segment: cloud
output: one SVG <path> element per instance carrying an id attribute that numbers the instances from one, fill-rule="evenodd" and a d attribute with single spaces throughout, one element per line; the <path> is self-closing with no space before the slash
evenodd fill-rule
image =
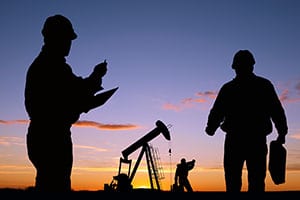
<path id="1" fill-rule="evenodd" d="M 72 126 L 79 127 L 89 127 L 104 130 L 113 130 L 111 131 L 118 130 L 131 130 L 140 128 L 140 126 L 132 124 L 107 124 L 91 121 L 78 121 Z M 23 124 L 28 124 L 29 122 L 29 120 L 0 120 L 0 124 L 6 125 Z M 50 125 L 50 122 L 49 123 Z"/>
<path id="2" fill-rule="evenodd" d="M 279 98 L 282 103 L 295 103 L 300 102 L 300 80 L 296 80 L 298 81 L 291 81 L 287 83 L 283 84 L 278 84 L 278 88 L 280 88 Z"/>
<path id="3" fill-rule="evenodd" d="M 0 145 L 7 146 L 16 145 L 23 146 L 24 144 L 24 139 L 20 137 L 14 137 L 4 136 L 0 136 Z"/>
<path id="4" fill-rule="evenodd" d="M 163 104 L 162 108 L 165 110 L 167 110 L 180 111 L 181 109 L 179 105 L 175 105 L 171 103 L 167 103 Z"/>
<path id="5" fill-rule="evenodd" d="M 196 106 L 197 104 L 201 104 L 206 103 L 211 100 L 216 98 L 217 94 L 217 92 L 215 91 L 206 91 L 204 92 L 198 92 L 193 96 L 195 97 L 190 97 L 182 99 L 178 104 L 167 103 L 163 104 L 162 108 L 165 110 L 181 111 L 185 109 L 192 108 Z"/>
<path id="6" fill-rule="evenodd" d="M 79 127 L 90 127 L 103 130 L 127 130 L 138 129 L 139 127 L 138 125 L 130 124 L 105 124 L 92 121 L 79 121 L 75 123 L 74 126 Z"/>
<path id="7" fill-rule="evenodd" d="M 284 89 L 280 95 L 279 96 L 280 101 L 283 103 L 296 103 L 300 101 L 300 97 L 293 95 L 293 93 L 288 89 Z"/>
<path id="8" fill-rule="evenodd" d="M 290 163 L 287 165 L 287 169 L 286 167 L 287 171 L 295 172 L 293 171 L 300 171 L 300 163 Z"/>
<path id="9" fill-rule="evenodd" d="M 105 167 L 101 166 L 93 167 L 85 167 L 75 166 L 71 169 L 74 171 L 73 174 L 78 174 L 76 175 L 86 172 L 114 172 L 116 171 L 115 167 Z"/>
<path id="10" fill-rule="evenodd" d="M 206 91 L 204 92 L 198 92 L 196 95 L 200 97 L 202 97 L 203 100 L 207 98 L 214 99 L 215 99 L 218 93 L 217 91 Z"/>
<path id="11" fill-rule="evenodd" d="M 296 134 L 288 135 L 289 137 L 295 139 L 300 140 L 300 133 Z"/>
<path id="12" fill-rule="evenodd" d="M 79 145 L 74 145 L 75 148 L 84 149 L 96 151 L 101 152 L 106 152 L 107 150 L 108 149 L 98 148 L 93 146 Z"/>
<path id="13" fill-rule="evenodd" d="M 10 165 L 6 164 L 8 165 L 0 165 L 0 175 L 19 175 L 30 174 L 30 175 L 32 174 L 31 169 L 32 167 L 31 166 L 21 165 Z"/>
<path id="14" fill-rule="evenodd" d="M 8 125 L 15 124 L 25 124 L 29 123 L 29 120 L 0 120 L 0 124 Z"/>

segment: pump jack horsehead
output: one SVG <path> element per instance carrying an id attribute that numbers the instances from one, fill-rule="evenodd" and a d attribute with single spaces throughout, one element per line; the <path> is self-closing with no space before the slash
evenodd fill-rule
<path id="1" fill-rule="evenodd" d="M 122 156 L 120 159 L 118 175 L 114 176 L 112 182 L 109 184 L 104 184 L 104 190 L 115 191 L 128 191 L 132 190 L 132 182 L 138 167 L 145 152 L 146 158 L 147 163 L 148 171 L 151 187 L 151 189 L 155 189 L 154 184 L 152 178 L 154 174 L 154 176 L 157 190 L 160 190 L 159 180 L 156 168 L 155 161 L 153 158 L 150 147 L 148 143 L 150 141 L 156 137 L 161 133 L 165 138 L 167 140 L 171 140 L 170 134 L 168 128 L 162 121 L 158 120 L 156 123 L 156 127 L 149 132 L 144 136 L 132 144 L 122 151 Z M 132 160 L 128 159 L 129 155 L 135 151 L 140 148 L 142 147 L 141 151 L 131 173 L 131 166 Z M 128 164 L 128 173 L 121 173 L 121 169 L 122 163 Z"/>

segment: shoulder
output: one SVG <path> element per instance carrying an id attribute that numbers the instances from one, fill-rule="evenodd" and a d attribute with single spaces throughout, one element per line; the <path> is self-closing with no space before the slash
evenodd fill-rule
<path id="1" fill-rule="evenodd" d="M 225 83 L 224 83 L 220 89 L 220 91 L 225 90 L 227 90 L 233 87 L 235 87 L 235 86 L 237 83 L 235 79 L 231 79 L 233 80 L 228 81 Z"/>
<path id="2" fill-rule="evenodd" d="M 260 76 L 254 75 L 254 79 L 257 84 L 268 87 L 273 87 L 273 86 L 272 82 L 268 79 L 264 77 Z"/>
<path id="3" fill-rule="evenodd" d="M 41 65 L 41 60 L 40 56 L 37 56 L 33 61 L 28 68 L 27 73 L 28 74 L 32 74 L 39 73 L 44 70 L 43 69 L 41 66 L 42 64 Z"/>
<path id="4" fill-rule="evenodd" d="M 258 81 L 264 82 L 266 83 L 270 83 L 272 82 L 268 79 L 264 77 L 256 75 L 254 75 L 254 78 Z"/>

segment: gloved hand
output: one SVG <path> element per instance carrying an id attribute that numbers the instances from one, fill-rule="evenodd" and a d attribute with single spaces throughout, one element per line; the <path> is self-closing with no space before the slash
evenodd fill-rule
<path id="1" fill-rule="evenodd" d="M 104 62 L 101 63 L 96 65 L 93 70 L 93 71 L 88 78 L 91 82 L 93 84 L 94 90 L 93 88 L 94 93 L 95 93 L 103 89 L 102 84 L 102 77 L 106 74 L 107 70 L 107 63 L 105 59 Z"/>
<path id="2" fill-rule="evenodd" d="M 96 65 L 94 68 L 93 72 L 93 76 L 94 76 L 100 79 L 101 78 L 106 74 L 107 70 L 107 63 L 105 59 L 104 62 L 101 63 Z"/>
<path id="3" fill-rule="evenodd" d="M 205 131 L 209 136 L 213 136 L 215 134 L 215 130 L 212 129 L 207 126 L 205 130 Z"/>

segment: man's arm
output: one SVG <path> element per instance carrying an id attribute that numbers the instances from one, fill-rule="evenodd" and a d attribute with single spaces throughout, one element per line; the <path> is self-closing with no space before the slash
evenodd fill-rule
<path id="1" fill-rule="evenodd" d="M 193 159 L 193 160 L 187 163 L 188 167 L 188 170 L 190 170 L 194 168 L 195 164 L 195 159 Z"/>
<path id="2" fill-rule="evenodd" d="M 208 116 L 207 125 L 205 129 L 205 131 L 208 135 L 213 136 L 223 120 L 224 120 L 224 111 L 223 107 L 224 101 L 224 92 L 222 87 L 220 91 L 221 92 L 219 92 L 215 101 L 213 105 Z"/>
<path id="3" fill-rule="evenodd" d="M 102 78 L 107 72 L 107 63 L 105 59 L 104 62 L 98 64 L 94 67 L 93 71 L 87 79 L 91 84 L 93 88 L 93 93 L 95 93 L 103 89 L 102 84 Z"/>
<path id="4" fill-rule="evenodd" d="M 271 114 L 271 118 L 274 123 L 276 129 L 278 134 L 277 140 L 279 143 L 284 144 L 285 142 L 285 136 L 286 136 L 288 132 L 288 128 L 286 115 L 283 107 L 279 99 L 273 86 L 274 85 L 270 85 L 271 89 L 270 88 L 271 94 L 270 93 L 271 99 L 271 109 L 270 107 Z"/>

